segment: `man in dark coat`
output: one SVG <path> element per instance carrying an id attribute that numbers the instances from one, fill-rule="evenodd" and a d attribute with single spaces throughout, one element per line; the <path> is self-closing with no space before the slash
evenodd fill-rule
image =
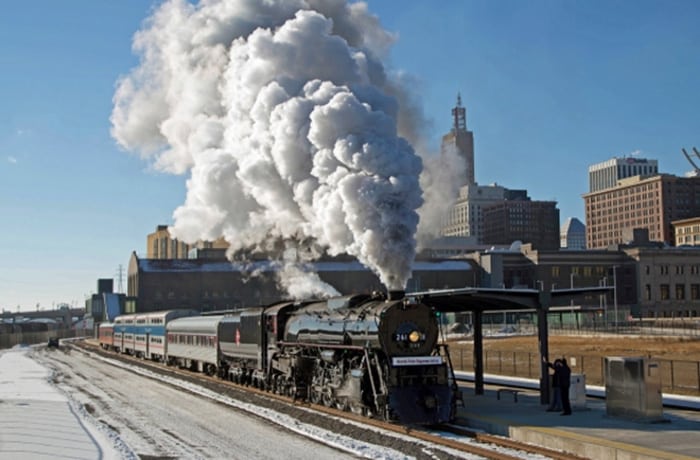
<path id="1" fill-rule="evenodd" d="M 571 379 L 571 370 L 569 367 L 565 358 L 562 358 L 559 376 L 559 386 L 561 394 L 563 413 L 562 411 L 561 415 L 571 415 L 571 407 L 569 397 L 569 390 Z"/>
<path id="2" fill-rule="evenodd" d="M 561 370 L 561 359 L 557 359 L 552 363 L 545 361 L 548 367 L 554 370 L 552 377 L 552 395 L 551 402 L 546 411 L 550 412 L 555 411 L 562 411 L 561 398 L 561 394 L 559 382 Z"/>

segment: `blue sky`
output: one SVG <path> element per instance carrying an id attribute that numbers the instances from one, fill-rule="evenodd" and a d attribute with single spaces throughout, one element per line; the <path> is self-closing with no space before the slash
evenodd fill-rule
<path id="1" fill-rule="evenodd" d="M 557 200 L 563 220 L 573 215 L 584 221 L 582 195 L 587 190 L 587 168 L 590 164 L 637 152 L 644 157 L 658 159 L 660 171 L 681 175 L 691 169 L 679 149 L 700 146 L 700 94 L 697 83 L 700 76 L 700 3 L 693 1 L 402 1 L 368 1 L 386 29 L 398 35 L 387 64 L 391 70 L 404 72 L 415 78 L 415 90 L 427 119 L 431 145 L 437 150 L 440 136 L 450 128 L 450 110 L 460 92 L 475 139 L 476 181 L 526 189 L 534 200 Z M 95 291 L 98 278 L 116 278 L 120 265 L 125 275 L 131 251 L 145 255 L 146 237 L 159 224 L 171 224 L 173 210 L 184 201 L 186 177 L 155 172 L 139 157 L 119 149 L 109 132 L 115 82 L 139 62 L 131 50 L 131 39 L 155 3 L 142 1 L 84 0 L 28 0 L 5 4 L 0 19 L 0 261 L 0 308 L 48 309 L 61 302 L 82 306 L 85 296 Z"/>

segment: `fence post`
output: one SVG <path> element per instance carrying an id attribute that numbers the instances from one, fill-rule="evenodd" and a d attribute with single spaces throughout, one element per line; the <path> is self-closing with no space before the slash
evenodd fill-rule
<path id="1" fill-rule="evenodd" d="M 604 387 L 606 385 L 605 378 L 605 358 L 601 356 L 600 361 L 601 380 L 603 384 Z"/>
<path id="2" fill-rule="evenodd" d="M 671 390 L 672 392 L 675 388 L 674 366 L 674 360 L 670 360 L 670 364 L 671 382 Z"/>

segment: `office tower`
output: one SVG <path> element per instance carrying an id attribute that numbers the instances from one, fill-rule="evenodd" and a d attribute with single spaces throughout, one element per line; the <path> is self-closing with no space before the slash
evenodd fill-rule
<path id="1" fill-rule="evenodd" d="M 635 176 L 620 180 L 616 186 L 583 195 L 586 215 L 586 248 L 591 249 L 603 249 L 613 244 L 626 243 L 634 229 L 647 229 L 650 241 L 664 242 L 670 245 L 674 244 L 672 225 L 673 221 L 700 216 L 700 177 L 681 177 L 665 174 L 660 174 L 650 177 Z"/>
<path id="2" fill-rule="evenodd" d="M 561 229 L 560 247 L 566 249 L 575 249 L 579 250 L 586 249 L 586 229 L 584 224 L 577 218 L 568 218 Z"/>
<path id="3" fill-rule="evenodd" d="M 475 184 L 474 161 L 474 140 L 473 133 L 467 130 L 466 121 L 466 109 L 462 107 L 461 96 L 458 94 L 457 104 L 452 110 L 453 125 L 451 131 L 443 136 L 441 146 L 441 151 L 442 155 L 456 154 L 462 157 L 466 162 L 465 180 L 461 185 L 468 185 Z"/>
<path id="4" fill-rule="evenodd" d="M 653 175 L 658 174 L 658 161 L 634 157 L 623 157 L 621 158 L 615 158 L 596 164 L 589 166 L 589 192 L 594 192 L 616 186 L 618 181 L 627 177 L 640 176 L 647 177 Z"/>

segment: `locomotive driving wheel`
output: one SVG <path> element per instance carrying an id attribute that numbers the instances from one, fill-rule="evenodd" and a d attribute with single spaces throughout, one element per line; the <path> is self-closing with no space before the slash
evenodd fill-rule
<path id="1" fill-rule="evenodd" d="M 346 411 L 348 410 L 350 406 L 347 398 L 346 397 L 342 397 L 337 399 L 335 404 L 337 409 L 342 411 Z"/>
<path id="2" fill-rule="evenodd" d="M 274 375 L 272 379 L 273 388 L 272 391 L 276 394 L 283 394 L 284 386 L 282 381 L 282 377 L 279 375 Z"/>
<path id="3" fill-rule="evenodd" d="M 310 389 L 310 401 L 314 404 L 320 404 L 321 402 L 321 391 L 319 390 L 314 386 Z"/>
<path id="4" fill-rule="evenodd" d="M 334 404 L 335 400 L 333 396 L 332 391 L 330 388 L 324 388 L 321 392 L 321 397 L 323 405 L 327 407 L 332 407 Z"/>
<path id="5" fill-rule="evenodd" d="M 297 396 L 297 387 L 293 379 L 289 379 L 287 383 L 287 396 L 294 398 L 298 397 Z"/>
<path id="6" fill-rule="evenodd" d="M 364 414 L 363 405 L 359 403 L 353 403 L 351 404 L 350 405 L 350 411 L 355 414 L 358 415 L 362 415 Z"/>

